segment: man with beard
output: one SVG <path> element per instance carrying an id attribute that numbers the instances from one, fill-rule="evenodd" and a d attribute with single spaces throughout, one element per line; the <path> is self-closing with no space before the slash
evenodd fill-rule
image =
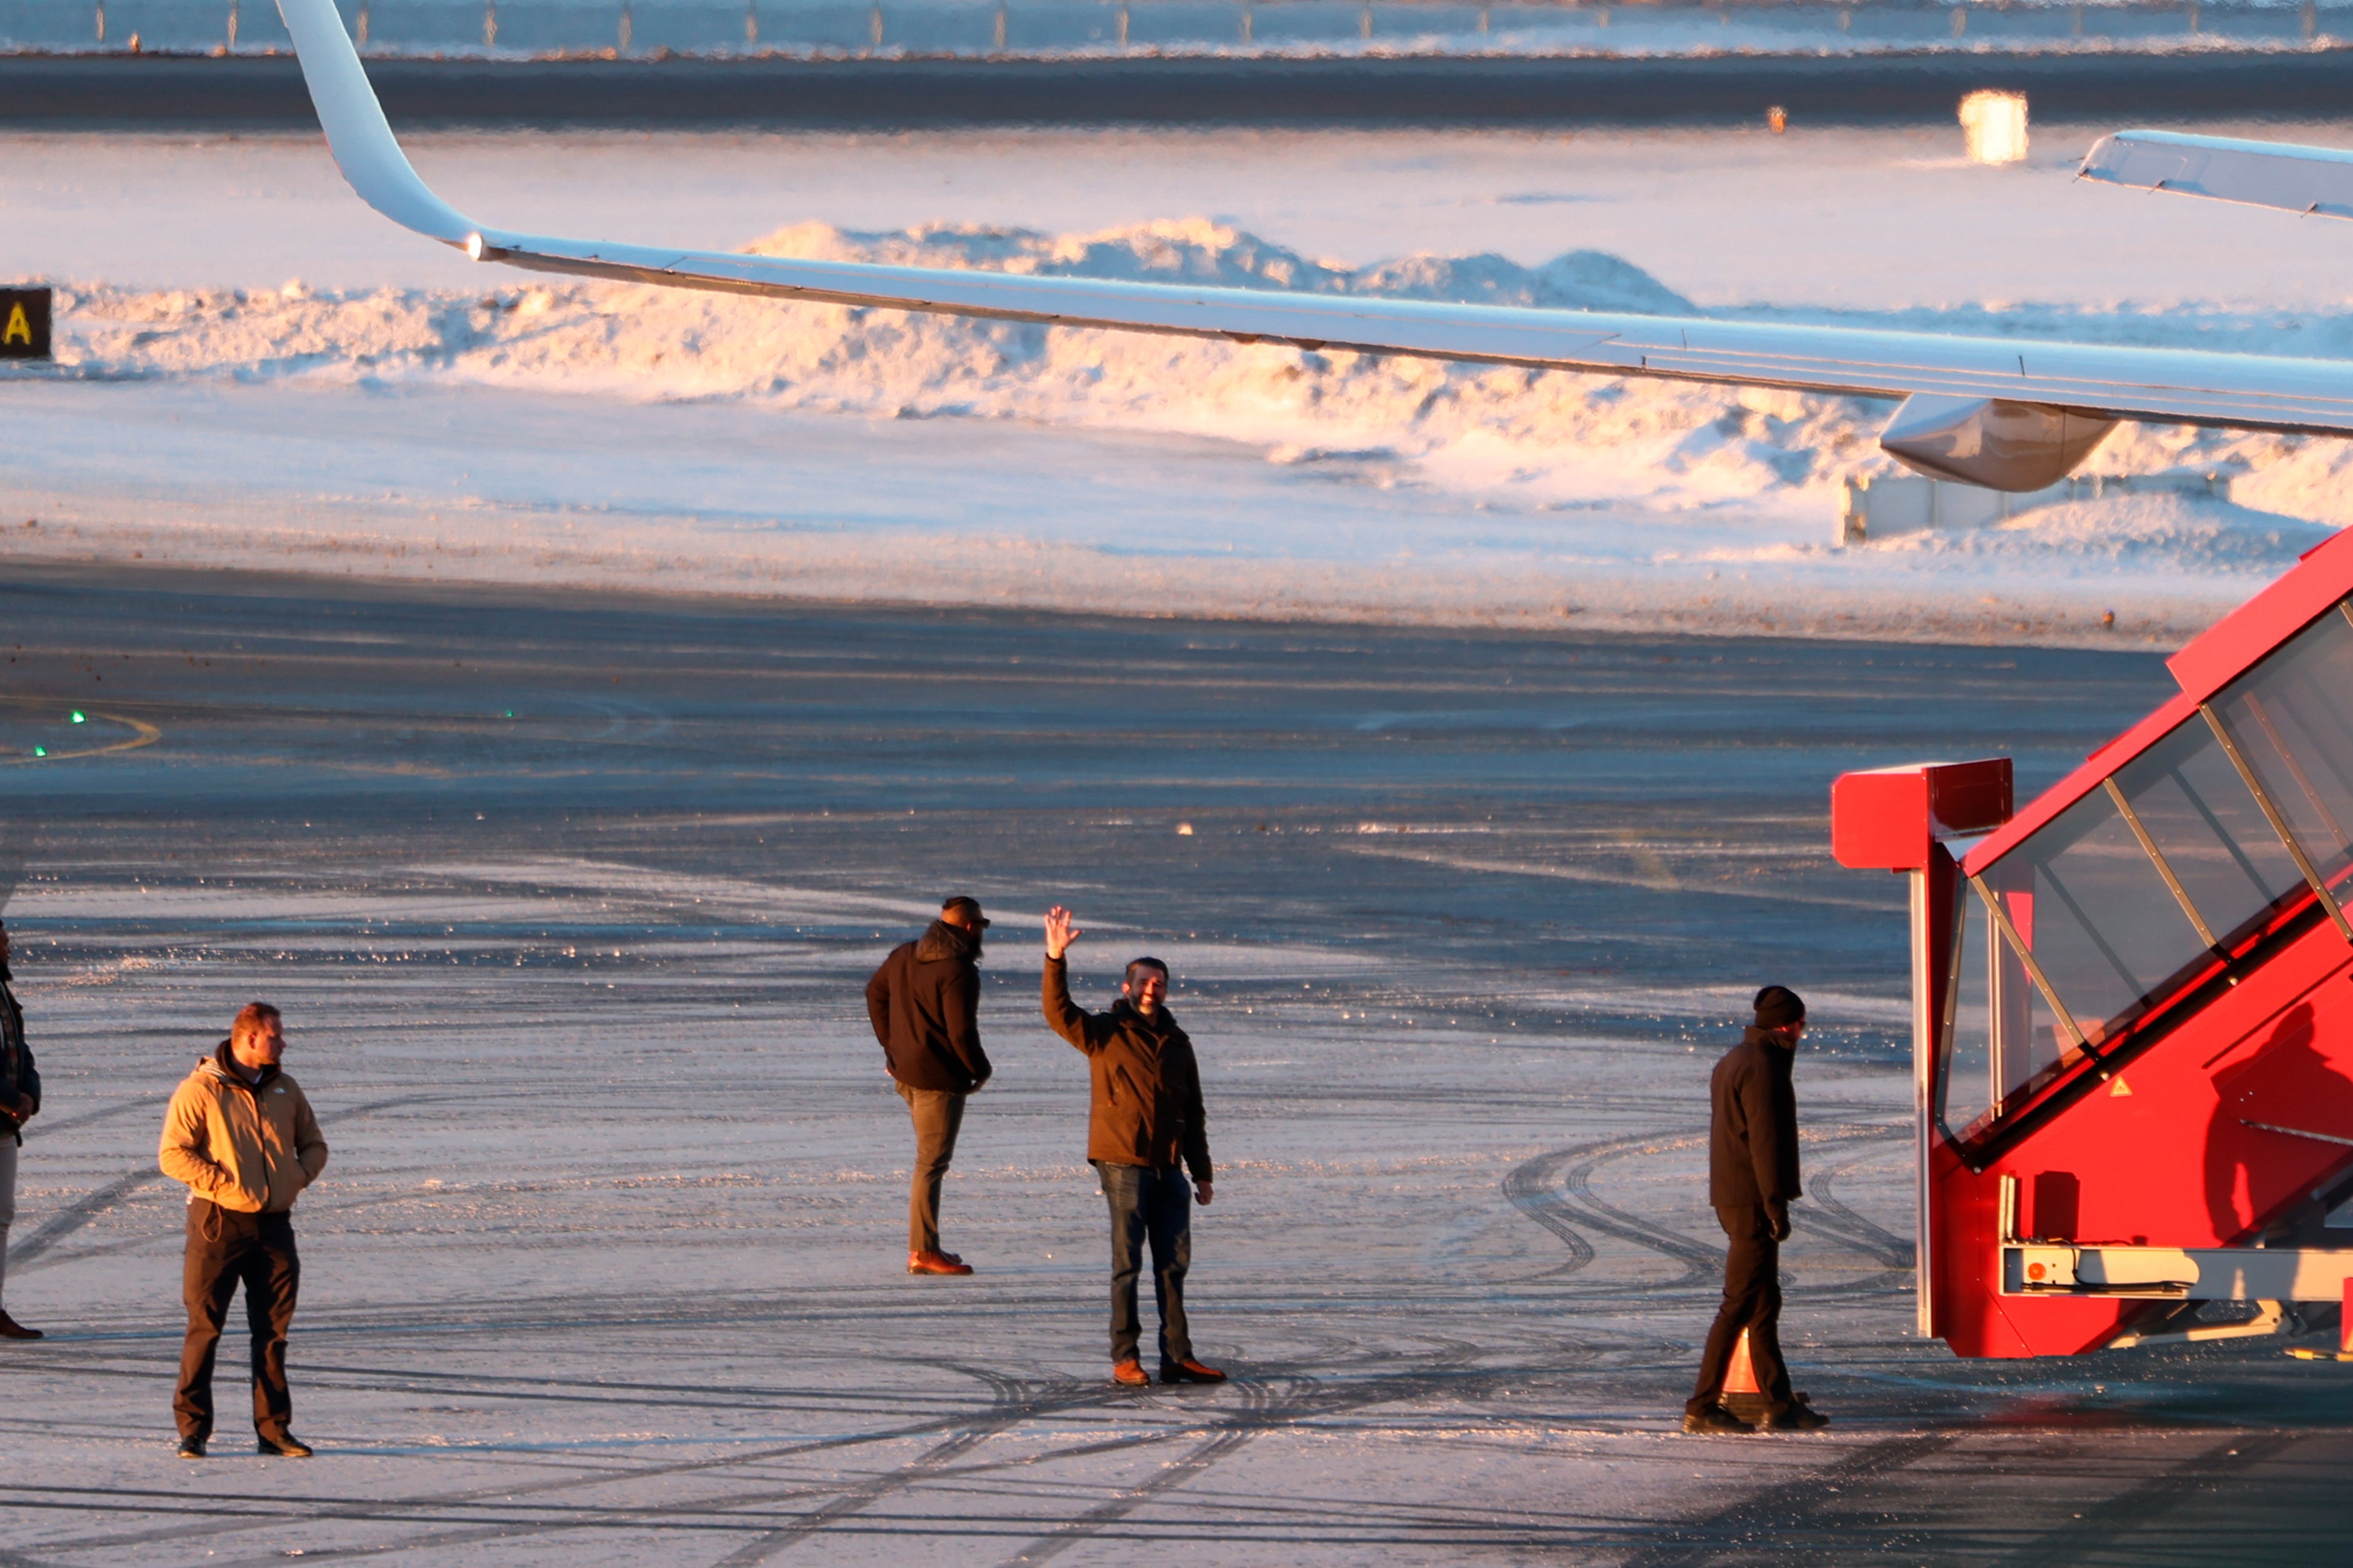
<path id="1" fill-rule="evenodd" d="M 1090 1061 L 1091 1105 L 1088 1153 L 1109 1206 L 1112 1234 L 1111 1356 L 1115 1383 L 1138 1387 L 1148 1382 L 1141 1362 L 1137 1287 L 1144 1245 L 1150 1242 L 1159 1325 L 1160 1378 L 1166 1384 L 1223 1383 L 1227 1374 L 1195 1359 L 1182 1296 L 1190 1256 L 1190 1202 L 1183 1168 L 1189 1168 L 1199 1203 L 1213 1202 L 1212 1172 L 1198 1064 L 1189 1038 L 1164 1005 L 1170 972 L 1159 959 L 1145 956 L 1129 962 L 1117 1003 L 1106 1013 L 1089 1013 L 1075 1003 L 1069 990 L 1066 952 L 1081 936 L 1068 910 L 1057 905 L 1046 916 L 1042 1005 L 1049 1025 Z"/>
<path id="2" fill-rule="evenodd" d="M 259 1453 L 308 1458 L 312 1450 L 292 1436 L 285 1343 L 299 1294 L 300 1266 L 291 1223 L 292 1204 L 327 1164 L 328 1148 L 302 1089 L 280 1066 L 285 1045 L 280 1010 L 257 1001 L 237 1014 L 230 1037 L 200 1061 L 171 1097 L 160 1141 L 159 1162 L 164 1173 L 189 1187 L 183 1290 L 188 1316 L 174 1408 L 183 1458 L 202 1459 L 214 1425 L 212 1371 L 231 1298 L 242 1284 L 252 1338 L 253 1405 Z"/>
<path id="3" fill-rule="evenodd" d="M 18 1151 L 22 1142 L 21 1128 L 40 1108 L 41 1081 L 25 1036 L 23 1014 L 13 991 L 10 939 L 5 924 L 0 924 L 0 1285 L 4 1285 L 6 1242 L 15 1215 Z M 0 1308 L 0 1339 L 38 1340 L 42 1332 L 24 1326 Z"/>
<path id="4" fill-rule="evenodd" d="M 865 991 L 871 1021 L 892 1076 L 911 1114 L 917 1145 L 910 1196 L 908 1270 L 912 1274 L 961 1276 L 974 1271 L 959 1255 L 940 1249 L 939 1215 L 942 1187 L 953 1155 L 966 1097 L 984 1086 L 993 1072 L 977 1033 L 978 961 L 987 921 L 976 899 L 959 895 L 944 901 L 940 916 L 917 940 L 898 946 L 874 972 Z"/>

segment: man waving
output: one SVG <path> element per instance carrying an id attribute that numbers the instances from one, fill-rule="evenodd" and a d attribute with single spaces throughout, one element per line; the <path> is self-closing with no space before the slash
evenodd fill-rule
<path id="1" fill-rule="evenodd" d="M 1088 1154 L 1109 1205 L 1112 1236 L 1111 1351 L 1115 1382 L 1133 1387 L 1148 1383 L 1139 1358 L 1140 1330 L 1137 1287 L 1143 1248 L 1149 1240 L 1159 1318 L 1160 1377 L 1164 1383 L 1221 1383 L 1227 1375 L 1195 1360 L 1182 1296 L 1190 1254 L 1190 1199 L 1180 1158 L 1203 1206 L 1212 1202 L 1212 1173 L 1198 1065 L 1190 1040 L 1164 1004 L 1170 973 L 1161 959 L 1142 956 L 1129 962 L 1117 1003 L 1107 1012 L 1090 1013 L 1074 1003 L 1068 984 L 1066 952 L 1081 936 L 1068 909 L 1057 905 L 1046 915 L 1042 1004 L 1049 1025 L 1090 1060 L 1091 1107 Z"/>

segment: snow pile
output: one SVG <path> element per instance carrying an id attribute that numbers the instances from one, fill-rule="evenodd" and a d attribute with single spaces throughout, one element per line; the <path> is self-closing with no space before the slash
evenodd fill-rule
<path id="1" fill-rule="evenodd" d="M 451 570 L 636 580 L 654 551 L 676 586 L 950 599 L 986 592 L 997 601 L 1186 606 L 1205 613 L 1335 613 L 1377 618 L 1588 617 L 1586 623 L 1720 625 L 1862 633 L 2073 638 L 2125 601 L 2138 640 L 2172 641 L 2212 619 L 2352 514 L 2342 443 L 2162 427 L 2121 427 L 2088 471 L 2224 475 L 2229 502 L 2141 493 L 2029 511 L 2000 527 L 1833 549 L 1840 479 L 1892 467 L 1874 444 L 1887 405 L 1867 400 L 949 318 L 619 285 L 516 283 L 501 275 L 494 291 L 133 291 L 77 286 L 60 293 L 60 373 L 81 381 L 255 386 L 301 397 L 349 390 L 511 398 L 515 444 L 506 454 L 401 434 L 443 454 L 438 493 L 417 487 L 434 458 L 393 462 L 382 489 L 359 482 L 349 455 L 304 446 L 294 510 L 332 523 L 277 534 L 226 533 L 228 503 L 174 527 L 213 530 L 207 560 L 292 560 L 316 549 L 399 564 L 452 546 L 433 518 L 453 507 L 507 518 L 511 541 Z M 1077 476 L 1047 472 L 1034 501 L 884 525 L 839 502 L 871 483 L 778 496 L 740 440 L 742 422 L 824 416 L 1044 427 L 1098 435 L 1237 442 L 1302 482 L 1209 500 L 1204 491 L 1155 528 L 1161 567 L 1141 579 Z M 1527 268 L 1496 256 L 1417 255 L 1360 268 L 1314 260 L 1231 227 L 1195 218 L 1071 235 L 964 226 L 861 234 L 813 224 L 776 231 L 754 251 L 833 260 L 1624 312 L 1692 313 L 1694 306 L 1634 265 L 1587 249 Z M 1838 319 L 1917 328 L 2300 350 L 2353 341 L 2344 318 L 2308 323 L 2209 312 L 1968 307 Z M 628 430 L 649 403 L 738 431 L 738 445 L 637 475 L 616 458 L 544 469 L 561 441 L 550 398 L 579 407 L 581 427 Z M 186 502 L 178 484 L 133 520 L 84 505 L 62 482 L 41 505 L 170 555 L 160 517 Z M 1048 546 L 1104 552 L 1091 578 L 1064 564 L 1055 586 L 1039 588 L 1034 553 Z M 967 494 L 975 448 L 934 440 L 938 484 Z M 1960 590 L 1993 610 L 1952 611 Z"/>
<path id="2" fill-rule="evenodd" d="M 295 282 L 276 292 L 71 291 L 63 300 L 63 359 L 89 376 L 284 377 L 382 384 L 453 382 L 659 400 L 744 400 L 798 409 L 894 418 L 976 417 L 1216 437 L 1251 443 L 1280 463 L 1379 462 L 1388 479 L 1515 506 L 1636 505 L 1663 513 L 1726 505 L 1819 518 L 1839 477 L 1889 467 L 1874 445 L 1886 406 L 1867 400 L 1552 373 L 774 302 L 628 285 L 514 286 L 463 296 L 411 290 L 317 295 Z M 748 248 L 761 255 L 1632 313 L 1692 313 L 1693 304 L 1622 259 L 1582 249 L 1530 269 L 1496 256 L 1411 256 L 1360 268 L 1314 260 L 1228 226 L 1190 218 L 1078 235 L 951 226 L 870 235 L 813 224 L 782 229 Z M 2092 472 L 2230 472 L 2242 504 L 2332 526 L 2352 519 L 2339 442 L 2126 426 L 2094 460 Z M 1910 328 L 2316 351 L 2353 347 L 2353 324 L 2341 318 L 2310 324 L 2126 309 L 2116 312 L 1970 309 L 1843 320 Z"/>
<path id="3" fill-rule="evenodd" d="M 1468 493 L 1504 490 L 1540 505 L 1630 500 L 1673 508 L 1817 489 L 1868 455 L 1871 418 L 1845 401 L 1438 363 L 774 302 L 628 285 L 522 286 L 464 297 L 396 289 L 335 296 L 292 286 L 272 291 L 77 291 L 65 306 L 63 358 L 97 376 L 286 376 L 376 382 L 451 381 L 662 400 L 749 399 L 800 409 L 898 418 L 974 416 L 1218 437 L 1254 443 L 1282 463 L 1372 458 L 1409 464 L 1417 481 Z M 811 224 L 781 230 L 750 248 L 757 253 L 894 264 L 1626 312 L 1691 312 L 1691 303 L 1617 257 L 1578 250 L 1530 269 L 1494 256 L 1412 256 L 1356 270 L 1316 261 L 1230 228 L 1194 218 L 1069 237 L 970 226 L 861 235 Z"/>

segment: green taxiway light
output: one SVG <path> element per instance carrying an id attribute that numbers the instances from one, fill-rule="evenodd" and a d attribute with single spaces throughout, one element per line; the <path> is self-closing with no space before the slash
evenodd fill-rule
<path id="1" fill-rule="evenodd" d="M 36 746 L 33 750 L 36 758 L 45 758 L 47 754 L 45 747 Z"/>
<path id="2" fill-rule="evenodd" d="M 80 710 L 74 710 L 70 715 L 70 723 L 78 725 L 86 723 L 86 715 Z"/>

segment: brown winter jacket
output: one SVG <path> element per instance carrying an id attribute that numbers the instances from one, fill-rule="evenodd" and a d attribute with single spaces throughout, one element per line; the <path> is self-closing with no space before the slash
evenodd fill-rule
<path id="1" fill-rule="evenodd" d="M 1741 1043 L 1722 1057 L 1712 1075 L 1710 1203 L 1716 1208 L 1777 1206 L 1800 1196 L 1799 1145 L 1792 1074 L 1795 1045 L 1778 1032 L 1749 1027 Z"/>
<path id="2" fill-rule="evenodd" d="M 977 1033 L 977 943 L 972 932 L 935 919 L 918 941 L 902 944 L 887 956 L 865 989 L 871 1021 L 892 1077 L 910 1089 L 971 1093 L 983 1086 L 993 1072 Z"/>
<path id="3" fill-rule="evenodd" d="M 1043 973 L 1044 1016 L 1055 1032 L 1088 1057 L 1091 1074 L 1091 1111 L 1087 1157 L 1092 1161 L 1156 1168 L 1175 1166 L 1180 1156 L 1197 1183 L 1213 1181 L 1197 1058 L 1188 1037 L 1163 1005 L 1148 1019 L 1124 998 L 1107 1013 L 1089 1013 L 1076 1005 L 1070 993 L 1066 960 L 1048 958 Z"/>
<path id="4" fill-rule="evenodd" d="M 174 1093 L 164 1120 L 159 1152 L 159 1166 L 167 1176 L 187 1185 L 193 1194 L 238 1213 L 282 1213 L 290 1211 L 300 1192 L 321 1174 L 328 1160 L 328 1149 L 307 1098 L 293 1079 L 276 1067 L 265 1069 L 260 1083 L 250 1086 L 230 1063 L 228 1043 L 224 1041 L 212 1056 L 202 1059 Z"/>

